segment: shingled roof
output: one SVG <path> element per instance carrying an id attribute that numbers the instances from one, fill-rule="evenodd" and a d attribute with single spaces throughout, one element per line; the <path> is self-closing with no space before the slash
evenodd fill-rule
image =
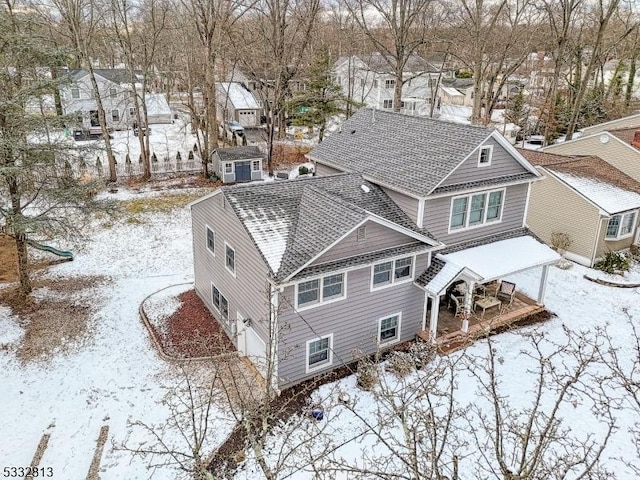
<path id="1" fill-rule="evenodd" d="M 366 181 L 358 174 L 345 174 L 333 176 L 298 179 L 289 181 L 221 187 L 225 198 L 243 224 L 268 265 L 275 281 L 284 281 L 304 267 L 324 250 L 368 218 L 391 222 L 419 240 L 433 245 L 437 243 L 425 230 L 419 229 L 403 211 L 378 187 Z"/>
<path id="2" fill-rule="evenodd" d="M 232 161 L 239 160 L 260 158 L 264 158 L 263 154 L 257 146 L 240 146 L 236 147 L 222 148 L 215 149 L 222 161 Z"/>
<path id="3" fill-rule="evenodd" d="M 362 172 L 364 176 L 379 184 L 391 186 L 418 196 L 427 196 L 460 163 L 495 131 L 490 128 L 466 125 L 366 108 L 362 108 L 342 125 L 341 132 L 330 135 L 308 154 L 309 159 L 349 172 Z"/>

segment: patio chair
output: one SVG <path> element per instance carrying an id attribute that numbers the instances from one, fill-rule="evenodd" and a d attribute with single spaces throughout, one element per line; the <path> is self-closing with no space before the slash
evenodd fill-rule
<path id="1" fill-rule="evenodd" d="M 506 302 L 506 309 L 512 305 L 515 294 L 516 288 L 516 284 L 508 281 L 501 281 L 498 286 L 495 297 L 500 300 L 504 303 Z"/>
<path id="2" fill-rule="evenodd" d="M 450 294 L 449 299 L 449 308 L 450 308 L 455 309 L 455 313 L 454 316 L 457 317 L 462 317 L 464 313 L 464 311 L 463 306 L 460 300 L 454 294 Z M 453 308 L 452 307 L 453 304 Z"/>

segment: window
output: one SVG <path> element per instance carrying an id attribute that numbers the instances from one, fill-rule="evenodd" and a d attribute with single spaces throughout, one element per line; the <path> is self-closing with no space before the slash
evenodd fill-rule
<path id="1" fill-rule="evenodd" d="M 389 284 L 391 284 L 392 280 L 391 278 L 392 262 L 385 262 L 385 263 L 374 265 L 373 286 L 379 286 Z"/>
<path id="2" fill-rule="evenodd" d="M 478 162 L 478 166 L 487 166 L 491 164 L 492 150 L 493 147 L 490 145 L 486 146 L 482 146 L 479 151 Z"/>
<path id="3" fill-rule="evenodd" d="M 412 271 L 413 257 L 405 257 L 391 261 L 378 264 L 373 266 L 372 288 L 376 288 L 404 281 L 412 278 Z"/>
<path id="4" fill-rule="evenodd" d="M 79 88 L 71 88 L 71 95 L 72 99 L 79 99 L 80 97 L 80 92 Z"/>
<path id="5" fill-rule="evenodd" d="M 400 313 L 379 319 L 379 344 L 387 343 L 399 340 L 400 336 Z"/>
<path id="6" fill-rule="evenodd" d="M 319 303 L 320 299 L 319 294 L 319 279 L 308 281 L 300 283 L 297 287 L 298 289 L 297 300 L 298 298 L 298 306 L 305 306 L 311 304 Z"/>
<path id="7" fill-rule="evenodd" d="M 500 221 L 501 217 L 504 195 L 504 189 L 486 192 L 454 198 L 452 202 L 450 224 L 450 230 L 461 229 L 471 227 L 480 226 L 487 223 Z"/>
<path id="8" fill-rule="evenodd" d="M 225 163 L 224 165 L 224 169 L 226 174 L 230 174 L 233 173 L 233 164 L 231 163 Z"/>
<path id="9" fill-rule="evenodd" d="M 236 271 L 235 270 L 235 250 L 231 247 L 225 243 L 225 263 L 226 267 L 231 273 L 235 275 Z"/>
<path id="10" fill-rule="evenodd" d="M 134 115 L 135 117 L 135 109 L 132 107 L 130 107 L 129 110 L 129 115 L 133 117 Z"/>
<path id="11" fill-rule="evenodd" d="M 332 299 L 339 298 L 343 297 L 343 284 L 344 274 L 337 274 L 335 275 L 331 275 L 323 278 L 323 285 L 322 300 L 324 301 Z"/>
<path id="12" fill-rule="evenodd" d="M 215 234 L 213 230 L 209 227 L 207 225 L 206 230 L 207 244 L 207 248 L 211 253 L 215 255 Z"/>
<path id="13" fill-rule="evenodd" d="M 332 334 L 320 338 L 316 340 L 311 340 L 307 342 L 307 372 L 311 370 L 322 368 L 332 364 L 332 343 L 333 335 Z"/>
<path id="14" fill-rule="evenodd" d="M 297 284 L 297 308 L 316 306 L 326 302 L 338 300 L 345 298 L 345 290 L 344 286 L 345 280 L 345 273 L 340 273 L 326 276 L 320 279 L 314 279 Z"/>
<path id="15" fill-rule="evenodd" d="M 361 226 L 357 228 L 357 241 L 362 241 L 366 239 L 366 226 Z"/>
<path id="16" fill-rule="evenodd" d="M 632 234 L 635 226 L 637 212 L 634 211 L 629 213 L 616 215 L 610 218 L 608 224 L 605 236 L 606 239 L 616 239 L 628 237 Z"/>
<path id="17" fill-rule="evenodd" d="M 214 306 L 224 320 L 228 320 L 228 301 L 213 284 L 212 286 L 212 302 Z"/>
<path id="18" fill-rule="evenodd" d="M 118 110 L 112 110 L 111 115 L 112 115 L 112 119 L 114 122 L 118 122 L 120 118 Z"/>
<path id="19" fill-rule="evenodd" d="M 394 89 L 395 87 L 395 79 L 389 79 L 385 80 L 385 89 Z"/>
<path id="20" fill-rule="evenodd" d="M 373 81 L 373 87 L 376 88 L 378 87 L 378 81 L 379 80 L 375 79 Z"/>
<path id="21" fill-rule="evenodd" d="M 117 96 L 117 92 L 116 88 L 110 88 L 109 91 L 110 97 L 115 97 Z"/>
<path id="22" fill-rule="evenodd" d="M 383 100 L 383 108 L 386 109 L 392 109 L 393 107 L 393 100 L 391 99 L 387 99 Z"/>
<path id="23" fill-rule="evenodd" d="M 260 169 L 260 162 L 259 160 L 256 160 L 252 161 L 252 170 L 255 171 L 259 171 Z"/>

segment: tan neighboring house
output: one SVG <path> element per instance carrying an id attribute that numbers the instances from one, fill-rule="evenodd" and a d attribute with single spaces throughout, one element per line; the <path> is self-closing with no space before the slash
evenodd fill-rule
<path id="1" fill-rule="evenodd" d="M 617 169 L 636 180 L 640 182 L 640 114 L 636 120 L 638 126 L 622 128 L 611 122 L 613 128 L 600 130 L 590 130 L 577 139 L 548 146 L 543 149 L 544 152 L 562 155 L 595 155 Z M 626 119 L 620 119 L 613 122 L 621 122 Z M 625 121 L 630 122 L 630 117 Z M 593 126 L 592 129 L 599 126 Z"/>
<path id="2" fill-rule="evenodd" d="M 605 122 L 582 129 L 583 136 L 590 135 L 606 131 L 633 128 L 640 128 L 640 113 Z"/>
<path id="3" fill-rule="evenodd" d="M 563 156 L 536 151 L 520 150 L 521 154 L 544 175 L 543 180 L 532 183 L 527 216 L 527 226 L 539 237 L 549 244 L 553 233 L 566 233 L 572 242 L 565 255 L 568 259 L 590 267 L 608 251 L 625 250 L 638 241 L 638 212 L 640 208 L 640 183 L 596 156 Z"/>

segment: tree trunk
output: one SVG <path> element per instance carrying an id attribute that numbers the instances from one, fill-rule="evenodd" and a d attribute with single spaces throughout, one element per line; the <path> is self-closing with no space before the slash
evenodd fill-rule
<path id="1" fill-rule="evenodd" d="M 402 105 L 403 76 L 403 66 L 404 62 L 398 57 L 396 64 L 395 75 L 395 81 L 393 99 L 393 112 L 400 112 Z"/>
<path id="2" fill-rule="evenodd" d="M 630 107 L 632 95 L 635 77 L 637 69 L 637 65 L 635 51 L 633 56 L 632 56 L 629 68 L 628 80 L 627 82 L 625 94 L 625 106 Z"/>
<path id="3" fill-rule="evenodd" d="M 60 94 L 60 89 L 56 87 L 53 92 L 56 114 L 61 117 L 63 114 L 62 104 Z M 50 69 L 52 81 L 55 83 L 57 79 L 57 67 L 51 67 Z"/>
<path id="4" fill-rule="evenodd" d="M 31 293 L 32 289 L 32 286 L 29 273 L 29 267 L 26 236 L 21 233 L 15 235 L 15 240 L 17 256 L 17 263 L 20 286 L 20 292 L 25 296 Z"/>

